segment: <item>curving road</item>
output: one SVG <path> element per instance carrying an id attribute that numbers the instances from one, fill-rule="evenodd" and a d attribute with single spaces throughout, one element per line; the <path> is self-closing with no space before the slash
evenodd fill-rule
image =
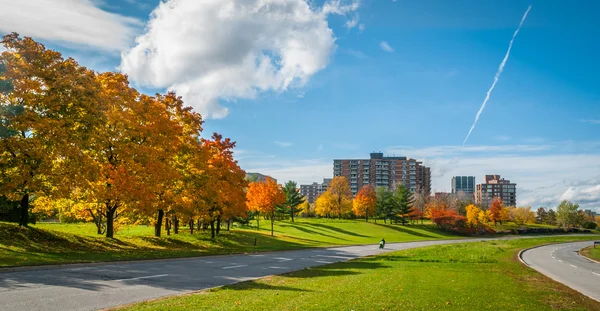
<path id="1" fill-rule="evenodd" d="M 190 292 L 293 271 L 315 266 L 323 265 L 386 252 L 434 245 L 504 239 L 523 238 L 532 238 L 536 236 L 478 239 L 442 240 L 387 244 L 385 250 L 378 249 L 378 245 L 356 246 L 288 251 L 242 255 L 215 256 L 194 258 L 112 263 L 70 265 L 41 268 L 17 268 L 12 271 L 0 268 L 0 311 L 13 310 L 26 311 L 35 310 L 54 311 L 73 310 L 82 311 L 102 309 L 145 300 Z"/>
<path id="2" fill-rule="evenodd" d="M 591 240 L 585 242 L 579 242 L 548 245 L 530 249 L 521 253 L 521 257 L 524 262 L 532 268 L 543 274 L 576 290 L 600 302 L 600 264 L 589 260 L 579 255 L 578 251 L 583 248 L 594 244 Z"/>

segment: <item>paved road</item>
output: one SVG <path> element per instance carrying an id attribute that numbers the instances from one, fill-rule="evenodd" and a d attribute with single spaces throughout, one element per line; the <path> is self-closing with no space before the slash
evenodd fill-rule
<path id="1" fill-rule="evenodd" d="M 384 250 L 380 250 L 377 245 L 302 250 L 244 255 L 216 256 L 196 258 L 119 263 L 110 263 L 87 266 L 68 266 L 49 269 L 39 269 L 4 273 L 0 273 L 0 310 L 17 310 L 21 311 L 38 310 L 96 310 L 149 299 L 189 292 L 302 269 L 392 251 L 434 245 L 478 241 L 482 239 L 444 240 L 388 244 Z"/>
<path id="2" fill-rule="evenodd" d="M 573 243 L 557 244 L 539 247 L 528 250 L 522 253 L 522 258 L 524 262 L 534 269 L 557 281 L 562 283 L 600 302 L 600 264 L 588 260 L 583 257 L 578 255 L 577 251 L 594 243 L 590 241 Z"/>

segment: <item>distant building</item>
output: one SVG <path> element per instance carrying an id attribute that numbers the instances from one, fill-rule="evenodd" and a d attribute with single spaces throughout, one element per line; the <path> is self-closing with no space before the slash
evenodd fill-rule
<path id="1" fill-rule="evenodd" d="M 594 217 L 598 216 L 598 214 L 597 213 L 593 211 L 588 209 L 589 210 L 585 210 L 584 212 L 587 216 Z"/>
<path id="2" fill-rule="evenodd" d="M 501 198 L 505 206 L 516 206 L 516 183 L 512 183 L 508 180 L 506 180 L 499 175 L 485 175 L 485 183 L 479 184 L 476 185 L 475 198 L 475 202 L 485 207 L 489 207 L 495 198 Z"/>
<path id="3" fill-rule="evenodd" d="M 273 179 L 276 183 L 278 181 L 274 178 L 270 176 L 261 174 L 259 173 L 246 173 L 246 179 L 249 180 L 257 181 L 262 182 L 266 181 L 266 177 L 267 178 Z"/>
<path id="4" fill-rule="evenodd" d="M 435 192 L 434 197 L 434 199 L 438 200 L 443 199 L 449 196 L 451 194 L 447 192 Z"/>
<path id="5" fill-rule="evenodd" d="M 305 197 L 306 197 L 308 202 L 310 203 L 314 203 L 316 199 L 320 195 L 326 191 L 328 186 L 332 179 L 330 178 L 325 178 L 322 183 L 313 182 L 312 184 L 308 185 L 301 185 L 300 188 L 300 193 Z"/>
<path id="6" fill-rule="evenodd" d="M 458 199 L 465 201 L 474 200 L 475 186 L 476 185 L 474 176 L 453 176 L 451 183 L 452 193 L 457 195 Z"/>
<path id="7" fill-rule="evenodd" d="M 391 190 L 402 184 L 413 192 L 421 192 L 429 196 L 431 192 L 431 177 L 430 168 L 425 166 L 420 162 L 414 159 L 405 157 L 384 157 L 382 153 L 371 153 L 369 159 L 334 159 L 334 176 L 344 176 L 350 184 L 353 195 L 357 193 L 360 188 L 366 185 L 371 185 L 374 187 L 385 187 Z"/>

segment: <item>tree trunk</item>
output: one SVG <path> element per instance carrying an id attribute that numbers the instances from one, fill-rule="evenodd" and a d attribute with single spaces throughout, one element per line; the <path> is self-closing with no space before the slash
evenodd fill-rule
<path id="1" fill-rule="evenodd" d="M 271 214 L 271 236 L 274 236 L 274 210 Z"/>
<path id="2" fill-rule="evenodd" d="M 192 219 L 191 218 L 189 224 L 190 230 L 190 234 L 193 234 L 194 230 L 194 220 Z"/>
<path id="3" fill-rule="evenodd" d="M 172 218 L 173 219 L 172 222 L 173 224 L 174 234 L 178 234 L 179 232 L 179 220 L 175 214 Z"/>
<path id="4" fill-rule="evenodd" d="M 383 221 L 384 219 L 384 224 L 387 224 L 386 219 L 384 216 Z"/>
<path id="5" fill-rule="evenodd" d="M 294 221 L 294 207 L 291 207 L 290 209 L 291 215 L 291 219 L 293 223 Z"/>
<path id="6" fill-rule="evenodd" d="M 171 219 L 167 218 L 165 220 L 165 228 L 167 232 L 167 235 L 170 236 L 171 224 L 170 220 Z"/>
<path id="7" fill-rule="evenodd" d="M 220 234 L 221 220 L 220 216 L 219 216 L 216 221 L 216 234 L 218 235 Z"/>
<path id="8" fill-rule="evenodd" d="M 24 194 L 20 202 L 20 216 L 19 225 L 23 227 L 27 227 L 28 226 L 29 218 L 28 211 L 29 213 L 29 194 Z"/>
<path id="9" fill-rule="evenodd" d="M 102 235 L 104 232 L 102 230 L 102 214 L 100 213 L 98 213 L 97 217 L 94 217 L 95 223 L 97 227 L 97 233 L 98 235 Z"/>
<path id="10" fill-rule="evenodd" d="M 106 218 L 107 216 L 106 233 L 106 237 L 109 238 L 113 238 L 114 236 L 114 216 L 116 211 L 116 207 L 115 206 L 109 207 L 107 205 Z"/>
<path id="11" fill-rule="evenodd" d="M 211 235 L 211 239 L 214 239 L 215 237 L 215 221 L 213 220 L 210 221 Z"/>
<path id="12" fill-rule="evenodd" d="M 200 218 L 199 220 L 198 218 L 197 223 L 197 229 L 198 231 L 202 230 Z"/>
<path id="13" fill-rule="evenodd" d="M 161 232 L 164 214 L 164 210 L 160 209 L 158 211 L 157 217 L 157 221 L 155 225 L 155 236 L 157 237 L 161 237 Z"/>
<path id="14" fill-rule="evenodd" d="M 227 230 L 229 233 L 230 229 L 231 223 L 231 218 L 229 218 L 227 222 Z"/>

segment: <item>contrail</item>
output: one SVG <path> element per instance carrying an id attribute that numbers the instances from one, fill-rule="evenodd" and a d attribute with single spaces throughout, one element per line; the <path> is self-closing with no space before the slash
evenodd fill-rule
<path id="1" fill-rule="evenodd" d="M 507 61 L 509 57 L 512 47 L 513 43 L 523 24 L 532 6 L 530 5 L 523 16 L 518 27 L 514 33 L 511 40 L 507 51 L 503 60 L 499 66 L 498 70 L 494 78 L 494 80 L 491 86 L 487 92 L 486 96 L 479 110 L 476 115 L 474 122 L 469 131 L 463 143 L 463 147 L 466 143 L 477 123 L 481 114 L 490 98 L 490 96 L 496 85 Z"/>

